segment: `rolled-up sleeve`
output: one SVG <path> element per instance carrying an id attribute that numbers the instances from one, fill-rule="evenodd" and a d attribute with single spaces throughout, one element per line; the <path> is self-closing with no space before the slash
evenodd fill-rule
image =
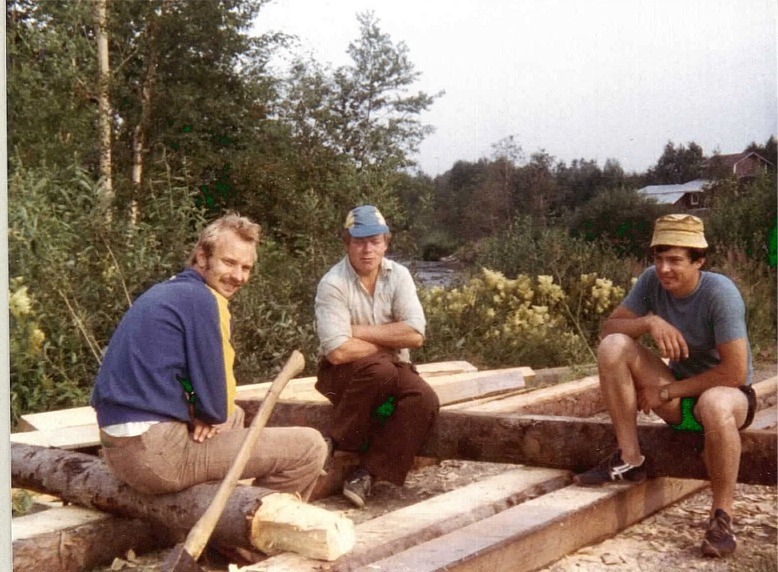
<path id="1" fill-rule="evenodd" d="M 426 320 L 422 305 L 419 299 L 416 287 L 410 272 L 405 267 L 397 266 L 394 271 L 396 280 L 396 286 L 394 290 L 392 309 L 395 321 L 401 321 L 407 324 L 423 336 L 425 336 Z"/>
<path id="2" fill-rule="evenodd" d="M 351 321 L 350 312 L 347 302 L 347 294 L 331 281 L 323 280 L 318 284 L 315 302 L 316 328 L 320 343 L 320 351 L 322 355 L 327 355 L 339 347 L 351 337 Z"/>

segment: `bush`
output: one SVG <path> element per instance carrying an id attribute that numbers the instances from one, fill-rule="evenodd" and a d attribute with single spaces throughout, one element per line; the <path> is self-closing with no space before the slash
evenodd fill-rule
<path id="1" fill-rule="evenodd" d="M 109 225 L 98 206 L 99 187 L 82 171 L 76 169 L 57 177 L 37 171 L 18 170 L 9 182 L 9 264 L 12 296 L 17 304 L 16 316 L 12 316 L 10 357 L 11 367 L 10 387 L 12 423 L 23 413 L 86 404 L 105 347 L 114 329 L 132 300 L 154 283 L 180 270 L 202 221 L 201 213 L 193 206 L 193 198 L 184 187 L 165 186 L 150 197 L 137 222 L 131 226 L 117 214 Z"/>
<path id="2" fill-rule="evenodd" d="M 653 199 L 648 199 L 629 189 L 611 189 L 601 192 L 578 209 L 572 217 L 569 227 L 572 236 L 581 238 L 589 242 L 598 242 L 607 244 L 618 256 L 644 257 L 652 236 L 654 221 L 660 216 L 669 212 L 671 207 L 657 204 Z"/>
<path id="3" fill-rule="evenodd" d="M 592 273 L 611 279 L 615 285 L 626 288 L 634 277 L 638 275 L 644 266 L 636 258 L 619 256 L 615 250 L 600 242 L 591 242 L 570 236 L 564 229 L 536 227 L 528 218 L 517 218 L 507 230 L 479 243 L 476 256 L 476 265 L 491 268 L 508 276 L 523 275 L 550 275 L 566 290 L 578 280 L 581 275 Z"/>
<path id="4" fill-rule="evenodd" d="M 452 254 L 456 251 L 458 245 L 454 239 L 441 232 L 434 232 L 424 238 L 422 245 L 422 259 L 426 261 L 436 261 Z"/>
<path id="5" fill-rule="evenodd" d="M 778 196 L 776 192 L 776 173 L 768 172 L 761 175 L 751 183 L 741 184 L 731 178 L 717 183 L 713 190 L 712 206 L 705 218 L 707 236 L 715 252 L 720 250 L 724 256 L 732 249 L 744 252 L 751 259 L 770 266 L 770 242 L 778 222 Z"/>
<path id="6" fill-rule="evenodd" d="M 466 359 L 481 367 L 501 367 L 521 365 L 536 367 L 583 364 L 595 360 L 590 347 L 596 337 L 601 317 L 611 312 L 624 296 L 624 290 L 594 273 L 581 275 L 565 290 L 548 275 L 531 276 L 520 274 L 510 280 L 501 273 L 484 268 L 479 274 L 460 287 L 449 289 L 438 287 L 420 289 L 420 295 L 428 323 L 426 344 L 416 354 L 423 362 L 450 359 Z"/>

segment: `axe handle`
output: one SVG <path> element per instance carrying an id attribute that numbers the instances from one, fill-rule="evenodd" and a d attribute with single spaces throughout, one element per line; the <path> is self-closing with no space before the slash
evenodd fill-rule
<path id="1" fill-rule="evenodd" d="M 250 426 L 249 430 L 233 463 L 210 504 L 206 510 L 188 534 L 184 544 L 184 549 L 195 561 L 199 558 L 215 527 L 231 494 L 240 478 L 254 446 L 262 430 L 266 424 L 277 400 L 288 381 L 304 370 L 305 361 L 303 355 L 295 349 L 282 369 L 273 381 L 269 390 Z"/>

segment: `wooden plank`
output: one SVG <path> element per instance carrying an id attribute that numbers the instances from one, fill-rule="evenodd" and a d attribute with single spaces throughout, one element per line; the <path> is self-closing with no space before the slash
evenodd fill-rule
<path id="1" fill-rule="evenodd" d="M 172 545 L 174 540 L 163 527 L 155 526 L 144 520 L 123 518 L 107 514 L 103 512 L 71 505 L 46 510 L 32 514 L 13 518 L 11 522 L 13 561 L 14 570 L 29 572 L 78 572 L 109 563 L 117 556 L 124 556 L 130 548 L 138 554 Z"/>
<path id="2" fill-rule="evenodd" d="M 43 430 L 82 425 L 92 425 L 97 423 L 96 415 L 94 409 L 90 406 L 83 406 L 74 408 L 22 415 L 17 424 L 18 431 L 22 432 L 26 431 Z"/>
<path id="3" fill-rule="evenodd" d="M 351 551 L 333 562 L 332 566 L 340 572 L 355 570 L 372 562 L 493 515 L 501 511 L 538 496 L 567 486 L 571 477 L 567 471 L 522 467 L 493 476 L 481 481 L 384 515 L 356 526 L 357 543 Z M 321 568 L 321 563 L 303 558 L 296 554 L 286 553 L 242 569 L 243 571 L 312 572 Z"/>
<path id="4" fill-rule="evenodd" d="M 426 378 L 428 376 L 445 375 L 478 371 L 478 368 L 469 362 L 463 360 L 461 361 L 433 362 L 422 364 L 415 364 L 417 371 Z"/>
<path id="5" fill-rule="evenodd" d="M 17 432 L 11 435 L 11 442 L 73 450 L 95 447 L 99 445 L 99 433 L 94 410 L 90 406 L 37 414 L 28 416 L 27 423 L 30 427 L 36 426 L 45 428 L 37 430 Z M 511 368 L 481 372 L 475 371 L 449 375 L 440 373 L 448 367 L 444 364 L 428 364 L 426 369 L 433 372 L 440 372 L 427 380 L 439 396 L 442 403 L 505 391 L 524 385 L 523 373 L 531 373 L 531 368 Z M 306 402 L 328 404 L 326 398 L 313 388 L 315 377 L 293 379 L 286 387 L 280 399 L 289 402 Z M 262 399 L 266 393 L 269 384 L 257 384 L 237 393 L 236 400 Z M 465 369 L 467 362 L 453 362 L 456 368 Z M 77 422 L 68 424 L 70 420 Z"/>
<path id="6" fill-rule="evenodd" d="M 70 450 L 86 449 L 99 446 L 99 429 L 96 423 L 89 425 L 81 425 L 69 427 L 65 427 L 15 433 L 10 435 L 11 442 Z"/>
<path id="7" fill-rule="evenodd" d="M 596 464 L 616 446 L 610 421 L 598 421 L 575 418 L 497 413 L 489 414 L 443 409 L 422 455 L 440 458 L 457 458 L 552 467 L 576 471 L 584 470 Z M 700 436 L 695 434 L 675 432 L 663 424 L 641 424 L 639 428 L 639 436 L 646 450 L 652 451 L 659 475 L 683 478 L 705 478 L 706 472 L 699 454 Z M 739 482 L 754 484 L 776 484 L 776 431 L 766 432 L 750 428 L 742 433 L 743 443 Z M 13 433 L 10 441 L 66 449 L 88 448 L 100 444 L 96 425 L 34 432 Z M 277 404 L 269 423 L 278 426 L 310 426 L 323 431 L 328 431 L 331 406 L 327 403 L 288 403 L 283 400 Z M 239 395 L 236 400 L 246 411 L 248 424 L 259 407 L 260 400 L 246 399 Z M 761 400 L 770 398 L 776 381 L 772 379 L 754 385 Z M 665 441 L 673 447 L 663 446 Z"/>
<path id="8" fill-rule="evenodd" d="M 482 399 L 476 399 L 445 406 L 450 410 L 463 410 L 487 413 L 515 413 L 545 415 L 556 415 L 576 417 L 589 417 L 605 411 L 599 387 L 599 378 L 597 374 L 576 380 L 538 389 L 505 394 Z M 776 404 L 778 392 L 778 376 L 753 384 L 757 397 L 759 409 Z"/>
<path id="9" fill-rule="evenodd" d="M 435 391 L 442 405 L 466 401 L 474 398 L 496 394 L 521 388 L 525 386 L 525 375 L 532 375 L 531 368 L 519 367 L 443 376 L 426 380 Z"/>
<path id="10" fill-rule="evenodd" d="M 52 429 L 82 425 L 93 425 L 97 423 L 95 411 L 91 406 L 84 406 L 59 410 L 21 415 L 17 425 L 18 432 Z M 416 368 L 425 378 L 479 371 L 476 367 L 467 361 L 447 361 L 445 362 L 433 362 L 425 364 L 417 364 Z M 315 392 L 314 385 L 316 380 L 315 376 L 311 376 L 292 379 L 284 389 L 283 397 L 297 398 L 311 391 Z M 236 387 L 237 396 L 244 399 L 253 398 L 263 399 L 272 382 L 262 382 L 263 383 L 240 385 Z M 522 373 L 529 375 L 533 374 L 531 368 L 523 368 Z"/>
<path id="11" fill-rule="evenodd" d="M 446 409 L 488 413 L 520 413 L 550 415 L 559 415 L 575 417 L 589 417 L 601 412 L 604 408 L 599 387 L 599 377 L 595 375 L 576 380 L 513 395 L 486 400 L 475 400 L 451 405 Z"/>
<path id="12" fill-rule="evenodd" d="M 656 479 L 641 484 L 615 485 L 597 489 L 587 489 L 573 486 L 547 494 L 450 533 L 373 563 L 369 567 L 370 571 L 414 572 L 511 570 L 513 572 L 528 572 L 545 566 L 582 547 L 609 537 L 662 508 L 708 486 L 704 481 L 669 479 Z"/>
<path id="13" fill-rule="evenodd" d="M 436 393 L 441 405 L 445 405 L 465 401 L 484 396 L 499 394 L 516 390 L 525 386 L 524 374 L 532 376 L 532 368 L 521 367 L 484 371 L 480 371 L 430 376 L 425 374 L 423 377 Z M 288 401 L 326 402 L 326 398 L 317 391 L 312 384 L 307 388 L 296 387 L 290 395 L 286 391 L 281 399 Z M 257 393 L 252 393 L 253 398 Z"/>
<path id="14" fill-rule="evenodd" d="M 436 377 L 456 374 L 478 372 L 477 368 L 466 361 L 449 361 L 445 362 L 434 362 L 423 364 L 415 364 L 416 369 L 427 382 L 434 385 Z M 283 399 L 321 401 L 327 401 L 314 388 L 316 380 L 315 376 L 296 378 L 288 383 L 282 395 Z M 271 382 L 264 382 L 256 384 L 242 385 L 237 387 L 237 396 L 243 399 L 263 399 L 266 394 Z"/>
<path id="15" fill-rule="evenodd" d="M 772 406 L 757 412 L 752 423 L 749 427 L 749 429 L 756 430 L 765 430 L 777 427 L 778 425 L 778 405 L 774 405 Z"/>
<path id="16" fill-rule="evenodd" d="M 757 396 L 758 405 L 758 409 L 762 409 L 774 405 L 778 402 L 778 376 L 774 376 L 767 379 L 753 384 L 753 387 Z"/>

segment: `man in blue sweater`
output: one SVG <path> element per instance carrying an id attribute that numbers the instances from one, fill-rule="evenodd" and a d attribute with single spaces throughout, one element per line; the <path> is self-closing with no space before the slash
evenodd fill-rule
<path id="1" fill-rule="evenodd" d="M 90 401 L 97 414 L 105 461 L 118 478 L 142 493 L 155 494 L 175 492 L 206 481 L 220 480 L 227 474 L 247 434 L 242 410 L 235 405 L 234 351 L 230 342 L 230 317 L 228 302 L 247 281 L 257 256 L 260 226 L 246 218 L 232 212 L 211 223 L 202 231 L 190 259 L 190 267 L 174 277 L 150 288 L 133 303 L 114 332 L 99 371 Z M 307 501 L 329 452 L 320 432 L 310 428 L 264 428 L 241 478 L 253 478 L 256 485 L 283 492 L 297 492 Z"/>

